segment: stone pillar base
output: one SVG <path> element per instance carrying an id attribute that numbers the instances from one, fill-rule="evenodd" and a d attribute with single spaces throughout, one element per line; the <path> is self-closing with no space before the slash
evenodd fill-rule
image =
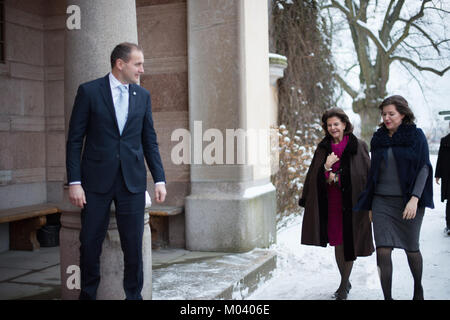
<path id="1" fill-rule="evenodd" d="M 64 212 L 61 216 L 60 246 L 61 276 L 61 298 L 64 300 L 74 300 L 78 298 L 80 292 L 79 288 L 79 250 L 80 244 L 79 239 L 79 235 L 81 227 L 80 212 Z M 123 272 L 124 268 L 123 255 L 121 247 L 119 234 L 116 223 L 115 213 L 111 211 L 110 224 L 102 248 L 102 254 L 100 260 L 101 281 L 97 293 L 97 300 L 121 300 L 125 299 L 125 294 L 123 288 Z M 144 284 L 142 294 L 144 300 L 152 300 L 152 262 L 151 239 L 151 233 L 149 225 L 149 216 L 147 212 L 144 219 L 143 252 Z"/>
<path id="2" fill-rule="evenodd" d="M 198 251 L 243 252 L 249 251 L 255 248 L 266 248 L 276 242 L 276 194 L 274 186 L 270 183 L 266 185 L 248 188 L 240 195 L 231 195 L 224 193 L 204 193 L 191 195 L 186 198 L 186 244 L 188 250 Z"/>

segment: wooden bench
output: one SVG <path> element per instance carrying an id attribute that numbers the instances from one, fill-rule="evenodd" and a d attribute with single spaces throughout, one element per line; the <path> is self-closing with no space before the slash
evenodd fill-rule
<path id="1" fill-rule="evenodd" d="M 150 214 L 150 225 L 152 236 L 152 248 L 157 249 L 165 247 L 169 244 L 169 218 L 180 214 L 184 211 L 183 207 L 153 205 L 145 210 Z"/>
<path id="2" fill-rule="evenodd" d="M 57 205 L 49 203 L 36 205 L 19 207 L 10 209 L 0 210 L 0 223 L 10 223 L 10 250 L 27 250 L 31 251 L 39 249 L 40 245 L 37 239 L 37 230 L 46 224 L 46 216 L 52 214 L 61 212 Z M 179 215 L 184 211 L 183 207 L 167 206 L 159 206 L 155 205 L 145 209 L 150 214 L 150 226 L 152 233 L 152 248 L 157 249 L 162 247 L 166 247 L 169 243 L 169 217 Z"/>
<path id="3" fill-rule="evenodd" d="M 27 250 L 32 251 L 40 248 L 40 245 L 37 239 L 36 233 L 39 228 L 46 224 L 46 216 L 52 214 L 60 212 L 57 206 L 49 203 L 36 205 L 19 207 L 10 209 L 0 210 L 0 223 L 10 223 L 10 250 Z"/>

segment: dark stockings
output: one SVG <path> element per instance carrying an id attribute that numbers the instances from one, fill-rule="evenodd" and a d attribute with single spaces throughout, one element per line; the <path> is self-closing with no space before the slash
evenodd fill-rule
<path id="1" fill-rule="evenodd" d="M 450 202 L 449 198 L 446 202 L 446 226 L 449 230 L 450 228 Z"/>
<path id="2" fill-rule="evenodd" d="M 335 254 L 336 260 L 341 277 L 341 282 L 339 287 L 336 293 L 336 297 L 342 299 L 346 299 L 349 291 L 351 287 L 349 280 L 353 265 L 353 261 L 346 261 L 344 255 L 344 250 L 343 245 L 335 246 Z"/>
<path id="3" fill-rule="evenodd" d="M 392 284 L 392 260 L 391 258 L 392 248 L 382 247 L 377 249 L 377 265 L 378 265 L 381 284 L 385 300 L 392 300 L 391 292 Z M 414 291 L 413 300 L 423 300 L 423 290 L 421 281 L 422 277 L 423 262 L 421 253 L 418 251 L 413 252 L 404 250 L 406 251 L 408 262 L 414 281 Z"/>
<path id="4" fill-rule="evenodd" d="M 392 300 L 391 292 L 392 282 L 392 261 L 391 257 L 392 249 L 393 248 L 381 247 L 376 249 L 377 257 L 377 264 L 383 293 L 385 300 Z"/>
<path id="5" fill-rule="evenodd" d="M 406 251 L 409 266 L 413 276 L 414 282 L 414 291 L 413 300 L 423 300 L 424 298 L 423 293 L 422 282 L 421 284 L 423 265 L 423 261 L 422 256 L 420 251 L 412 252 L 410 252 Z"/>

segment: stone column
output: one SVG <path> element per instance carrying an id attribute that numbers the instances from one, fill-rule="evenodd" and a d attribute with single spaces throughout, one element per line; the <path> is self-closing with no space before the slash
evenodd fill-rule
<path id="1" fill-rule="evenodd" d="M 258 247 L 267 247 L 276 241 L 276 206 L 275 189 L 270 180 L 270 150 L 269 146 L 270 108 L 268 45 L 268 13 L 267 2 L 258 0 L 188 0 L 188 57 L 189 79 L 189 107 L 191 142 L 191 193 L 186 199 L 186 245 L 189 250 L 241 252 Z M 245 144 L 233 135 L 247 136 Z"/>
<path id="2" fill-rule="evenodd" d="M 111 69 L 110 64 L 110 54 L 115 45 L 124 41 L 137 43 L 136 5 L 134 0 L 66 0 L 67 6 L 74 5 L 78 6 L 81 14 L 80 29 L 66 30 L 65 37 L 65 81 L 64 85 L 65 99 L 65 123 L 66 137 L 75 96 L 79 85 L 84 82 L 105 76 Z M 69 203 L 67 188 L 64 193 L 63 213 L 61 217 L 60 247 L 61 265 L 62 299 L 77 299 L 79 293 L 78 286 L 79 245 L 80 217 L 80 210 Z M 114 214 L 111 214 L 109 229 L 103 247 L 101 259 L 101 281 L 97 296 L 98 299 L 121 299 L 125 297 L 123 290 L 123 256 L 121 248 Z M 147 216 L 144 234 L 144 288 L 142 294 L 144 299 L 151 299 L 151 239 Z"/>
<path id="3" fill-rule="evenodd" d="M 135 0 L 66 0 L 67 6 L 76 5 L 80 8 L 81 18 L 80 29 L 70 30 L 66 29 L 65 46 L 65 82 L 64 86 L 65 96 L 65 127 L 67 131 L 74 100 L 78 87 L 81 83 L 95 79 L 104 76 L 111 70 L 110 63 L 110 55 L 113 48 L 119 43 L 124 41 L 137 43 L 137 29 Z"/>
<path id="4" fill-rule="evenodd" d="M 278 125 L 278 87 L 277 80 L 284 77 L 284 71 L 287 67 L 287 58 L 281 55 L 273 53 L 269 53 L 270 71 L 270 75 L 271 97 L 272 105 L 271 125 L 276 126 Z"/>

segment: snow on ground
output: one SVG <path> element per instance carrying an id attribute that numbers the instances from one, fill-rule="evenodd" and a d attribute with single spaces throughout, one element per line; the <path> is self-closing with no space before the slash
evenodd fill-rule
<path id="1" fill-rule="evenodd" d="M 334 248 L 329 246 L 325 248 L 301 245 L 300 243 L 302 216 L 293 217 L 279 232 L 277 242 L 272 249 L 276 250 L 278 255 L 277 267 L 271 279 L 261 284 L 255 292 L 246 299 L 252 300 L 331 300 L 333 294 L 338 287 L 340 278 L 334 256 Z M 442 233 L 445 226 L 445 203 L 440 202 L 440 186 L 434 182 L 434 197 L 435 209 L 426 209 L 421 231 L 421 251 L 424 259 L 423 282 L 425 299 L 445 300 L 450 299 L 450 237 Z M 370 257 L 358 258 L 355 262 L 350 280 L 353 285 L 347 300 L 379 300 L 383 298 L 376 265 L 376 256 L 374 252 Z M 404 250 L 394 249 L 392 257 L 393 261 L 393 276 L 392 293 L 394 299 L 403 300 L 408 300 L 412 298 L 413 290 L 413 281 Z M 435 168 L 437 156 L 431 155 L 431 161 Z"/>

